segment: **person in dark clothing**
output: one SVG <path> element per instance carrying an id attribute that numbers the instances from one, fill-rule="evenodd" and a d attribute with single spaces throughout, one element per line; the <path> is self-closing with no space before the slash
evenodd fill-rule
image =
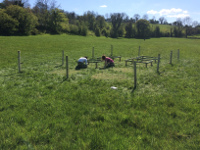
<path id="1" fill-rule="evenodd" d="M 110 58 L 105 56 L 104 54 L 102 57 L 102 61 L 106 61 L 105 62 L 104 68 L 114 67 L 115 65 L 114 66 L 114 61 Z"/>

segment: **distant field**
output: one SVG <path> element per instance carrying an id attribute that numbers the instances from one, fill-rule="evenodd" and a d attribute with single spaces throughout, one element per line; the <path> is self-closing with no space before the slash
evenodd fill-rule
<path id="1" fill-rule="evenodd" d="M 166 33 L 168 33 L 169 32 L 170 34 L 170 29 L 174 27 L 175 26 L 170 25 L 158 24 L 150 24 L 150 30 L 153 31 L 154 31 L 157 26 L 159 27 L 161 32 Z"/>
<path id="2" fill-rule="evenodd" d="M 169 32 L 170 34 L 170 29 L 174 27 L 170 25 L 165 25 L 155 24 L 151 24 L 151 27 L 156 28 L 154 27 L 159 26 L 160 27 L 160 31 L 164 33 L 165 33 Z"/>
<path id="3" fill-rule="evenodd" d="M 135 39 L 114 39 L 102 37 L 85 37 L 70 35 L 39 35 L 41 36 L 17 37 L 0 37 L 0 120 L 0 149 L 87 149 L 104 149 L 108 150 L 119 149 L 161 149 L 165 150 L 174 149 L 200 149 L 200 120 L 199 122 L 200 114 L 200 58 L 200 39 L 172 38 L 152 38 L 147 40 Z M 95 64 L 89 64 L 87 69 L 79 70 L 75 70 L 76 62 L 80 56 L 85 56 L 92 57 L 92 50 L 94 46 L 94 56 L 99 57 L 104 54 L 108 56 L 111 52 L 111 45 L 113 45 L 113 55 L 122 57 L 122 62 L 115 58 L 115 67 L 103 70 L 95 69 Z M 156 73 L 157 65 L 155 62 L 146 68 L 144 64 L 137 65 L 137 88 L 133 91 L 134 84 L 133 67 L 132 63 L 125 66 L 126 59 L 138 56 L 139 50 L 140 46 L 140 55 L 155 56 L 161 55 L 160 72 Z M 69 59 L 69 78 L 66 79 L 65 63 L 62 67 L 62 50 Z M 18 73 L 17 61 L 18 51 L 21 51 L 22 73 Z M 173 51 L 173 62 L 169 65 L 170 52 Z M 103 67 L 103 62 L 98 64 L 98 67 Z M 180 51 L 180 57 L 178 61 L 178 48 Z M 115 90 L 111 89 L 112 85 L 118 88 Z"/>
<path id="4" fill-rule="evenodd" d="M 190 38 L 195 38 L 200 39 L 200 35 L 195 35 L 191 36 L 187 36 Z"/>

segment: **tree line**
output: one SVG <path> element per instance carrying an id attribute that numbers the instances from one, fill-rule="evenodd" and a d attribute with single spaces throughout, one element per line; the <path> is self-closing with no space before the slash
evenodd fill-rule
<path id="1" fill-rule="evenodd" d="M 11 35 L 33 35 L 46 33 L 53 34 L 58 34 L 65 33 L 86 36 L 90 34 L 97 36 L 103 36 L 115 38 L 121 37 L 130 38 L 140 38 L 144 39 L 152 37 L 186 37 L 189 35 L 200 34 L 200 24 L 197 22 L 191 22 L 191 18 L 187 17 L 183 19 L 179 19 L 171 24 L 169 24 L 165 18 L 161 17 L 157 21 L 154 16 L 153 18 L 148 20 L 147 14 L 142 17 L 138 14 L 134 14 L 133 18 L 129 18 L 125 13 L 115 13 L 107 14 L 103 16 L 90 11 L 86 12 L 82 15 L 78 15 L 74 12 L 68 12 L 60 9 L 56 5 L 56 1 L 49 2 L 48 0 L 36 0 L 35 6 L 31 9 L 26 1 L 12 0 L 4 0 L 0 5 L 0 35 L 8 36 Z M 161 31 L 160 24 L 171 25 L 169 31 Z"/>

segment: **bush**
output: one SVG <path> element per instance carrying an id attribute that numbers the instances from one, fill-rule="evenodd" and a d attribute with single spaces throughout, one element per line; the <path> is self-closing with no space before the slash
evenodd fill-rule
<path id="1" fill-rule="evenodd" d="M 69 24 L 65 23 L 61 23 L 62 32 L 67 33 L 71 32 L 70 31 L 70 27 Z"/>
<path id="2" fill-rule="evenodd" d="M 100 37 L 101 33 L 99 28 L 97 26 L 95 30 L 95 35 L 99 37 Z"/>
<path id="3" fill-rule="evenodd" d="M 78 35 L 79 33 L 79 27 L 77 25 L 71 24 L 70 24 L 69 28 L 70 26 L 70 33 Z"/>
<path id="4" fill-rule="evenodd" d="M 18 28 L 19 22 L 17 20 L 12 18 L 12 17 L 0 10 L 0 35 L 13 35 L 17 30 L 17 26 Z"/>
<path id="5" fill-rule="evenodd" d="M 106 37 L 109 37 L 110 35 L 109 29 L 108 31 L 106 28 L 103 28 L 102 32 L 100 33 Z"/>
<path id="6" fill-rule="evenodd" d="M 17 27 L 17 31 L 14 33 L 17 35 L 27 35 L 31 34 L 31 33 L 35 28 L 38 23 L 38 18 L 32 13 L 30 9 L 26 9 L 16 5 L 12 5 L 8 6 L 5 10 L 5 13 L 12 17 L 14 19 L 18 21 L 19 25 Z"/>
<path id="7" fill-rule="evenodd" d="M 124 32 L 125 32 L 123 27 L 121 26 L 118 31 L 118 35 L 119 37 L 123 37 L 124 36 Z"/>
<path id="8" fill-rule="evenodd" d="M 79 31 L 80 35 L 85 36 L 87 36 L 88 32 L 88 28 L 84 25 L 80 25 L 82 26 L 79 26 Z"/>

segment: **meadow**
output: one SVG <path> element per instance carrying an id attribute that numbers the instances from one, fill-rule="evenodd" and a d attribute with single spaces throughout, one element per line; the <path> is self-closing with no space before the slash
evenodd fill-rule
<path id="1" fill-rule="evenodd" d="M 200 149 L 200 72 L 200 39 L 172 38 L 153 38 L 145 40 L 137 39 L 114 39 L 102 37 L 65 35 L 37 35 L 39 36 L 17 37 L 19 36 L 0 37 L 0 149 L 4 150 L 13 149 L 33 149 L 37 150 L 46 149 L 46 150 L 53 149 L 110 150 L 161 149 L 165 150 L 172 149 Z M 104 54 L 108 56 L 111 52 L 111 45 L 113 45 L 113 55 L 122 57 L 122 60 L 115 59 L 115 67 L 101 70 L 95 68 L 95 64 L 89 64 L 87 69 L 79 70 L 75 70 L 78 58 L 82 56 L 92 57 L 92 49 L 94 46 L 94 53 L 95 57 L 99 57 Z M 141 50 L 140 54 L 155 57 L 161 54 L 161 60 L 159 73 L 156 72 L 156 63 L 146 68 L 144 64 L 137 64 L 137 87 L 133 92 L 134 82 L 133 65 L 129 63 L 126 67 L 124 60 L 138 56 L 138 51 L 140 45 Z M 62 63 L 62 50 L 69 59 L 69 78 L 66 80 L 66 67 Z M 21 51 L 22 72 L 19 74 L 17 63 L 18 51 Z M 170 51 L 173 51 L 173 63 L 169 64 Z M 181 50 L 179 61 L 177 58 L 177 49 Z M 104 63 L 98 63 L 98 67 L 103 67 Z M 118 89 L 111 89 L 112 85 Z"/>

